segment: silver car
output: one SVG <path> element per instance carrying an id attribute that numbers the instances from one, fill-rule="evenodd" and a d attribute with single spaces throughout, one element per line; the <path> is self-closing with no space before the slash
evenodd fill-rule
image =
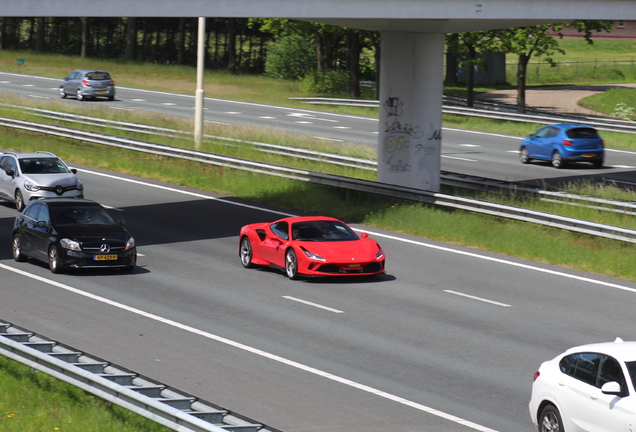
<path id="1" fill-rule="evenodd" d="M 112 101 L 115 97 L 115 83 L 108 72 L 101 70 L 76 70 L 70 73 L 60 84 L 59 90 L 61 99 L 70 96 L 75 96 L 80 102 L 88 99 L 94 99 L 98 97 L 104 97 Z"/>
<path id="2" fill-rule="evenodd" d="M 52 153 L 39 151 L 32 153 L 21 153 L 9 152 L 0 154 L 0 198 L 14 203 L 18 211 L 22 211 L 27 203 L 32 200 L 49 197 L 83 198 L 84 185 L 76 176 L 77 169 L 71 169 L 60 159 Z"/>

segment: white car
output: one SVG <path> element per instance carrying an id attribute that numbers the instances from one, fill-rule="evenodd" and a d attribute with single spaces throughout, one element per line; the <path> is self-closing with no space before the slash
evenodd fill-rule
<path id="1" fill-rule="evenodd" d="M 69 167 L 54 154 L 43 151 L 37 151 L 33 153 L 24 153 L 6 152 L 0 154 L 0 198 L 7 201 L 14 202 L 17 210 L 21 212 L 29 202 L 36 199 L 55 197 L 74 198 L 83 198 L 84 190 L 83 184 L 76 176 L 77 170 Z"/>
<path id="2" fill-rule="evenodd" d="M 618 337 L 614 342 L 590 344 L 571 348 L 553 359 L 542 363 L 535 375 L 529 407 L 531 419 L 540 432 L 636 432 L 636 341 L 625 342 Z"/>

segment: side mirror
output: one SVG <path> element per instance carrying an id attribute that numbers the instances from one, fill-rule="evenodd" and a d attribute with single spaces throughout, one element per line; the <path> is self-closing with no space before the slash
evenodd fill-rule
<path id="1" fill-rule="evenodd" d="M 49 224 L 45 221 L 37 221 L 35 225 L 36 228 L 46 228 L 48 225 Z"/>
<path id="2" fill-rule="evenodd" d="M 622 394 L 622 391 L 619 383 L 614 381 L 610 382 L 608 382 L 604 384 L 601 388 L 601 392 L 604 394 L 619 396 L 623 395 Z"/>
<path id="3" fill-rule="evenodd" d="M 118 219 L 117 222 L 119 225 L 124 226 L 126 225 L 126 223 L 124 219 Z"/>
<path id="4" fill-rule="evenodd" d="M 70 170 L 73 174 L 77 174 L 77 169 L 73 168 L 70 169 Z"/>
<path id="5" fill-rule="evenodd" d="M 536 136 L 533 132 L 533 134 L 528 135 L 528 138 L 532 139 L 536 138 Z"/>
<path id="6" fill-rule="evenodd" d="M 14 177 L 15 175 L 15 171 L 11 169 L 5 171 L 8 176 Z"/>
<path id="7" fill-rule="evenodd" d="M 369 234 L 365 232 L 362 232 L 360 235 L 360 237 L 364 239 L 364 238 L 368 238 Z"/>

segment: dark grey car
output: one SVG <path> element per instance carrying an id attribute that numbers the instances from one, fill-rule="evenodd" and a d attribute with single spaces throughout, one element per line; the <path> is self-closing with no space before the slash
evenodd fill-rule
<path id="1" fill-rule="evenodd" d="M 80 101 L 102 97 L 112 101 L 115 97 L 115 82 L 107 71 L 89 69 L 91 70 L 76 70 L 70 73 L 60 84 L 59 90 L 61 99 L 69 96 L 74 96 Z"/>

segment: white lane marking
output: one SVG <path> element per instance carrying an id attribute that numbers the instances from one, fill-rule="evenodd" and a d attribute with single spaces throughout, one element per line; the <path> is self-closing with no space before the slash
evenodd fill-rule
<path id="1" fill-rule="evenodd" d="M 459 250 L 448 247 L 431 244 L 425 242 L 384 234 L 367 229 L 353 228 L 359 232 L 365 232 L 369 234 L 388 239 L 401 242 L 471 257 L 484 260 L 526 269 L 580 281 L 636 293 L 636 289 L 626 286 L 566 273 L 560 271 L 547 269 L 503 259 L 478 254 L 478 253 Z M 228 204 L 257 210 L 287 217 L 297 216 L 296 214 L 288 213 L 247 204 L 230 201 L 226 198 L 211 197 L 211 196 L 160 185 L 153 184 L 146 182 L 88 170 L 82 170 L 82 172 L 146 186 L 210 200 L 221 201 Z"/>
<path id="2" fill-rule="evenodd" d="M 225 114 L 234 114 L 232 115 L 243 114 L 240 112 L 236 112 L 228 111 L 230 112 L 225 112 Z"/>
<path id="3" fill-rule="evenodd" d="M 338 129 L 351 129 L 351 127 L 343 126 L 336 126 L 333 128 Z"/>
<path id="4" fill-rule="evenodd" d="M 461 144 L 458 146 L 465 147 L 482 147 L 481 145 L 471 144 Z"/>
<path id="5" fill-rule="evenodd" d="M 200 193 L 191 192 L 161 185 L 157 185 L 142 181 L 120 177 L 113 175 L 86 170 L 82 170 L 82 173 L 87 173 L 95 175 L 114 179 L 146 186 L 178 193 L 204 199 L 220 201 L 243 207 L 261 211 L 263 211 L 263 208 L 252 205 L 228 201 L 224 198 L 214 197 Z M 296 216 L 294 214 L 282 212 L 274 210 L 265 210 L 272 213 L 286 217 Z"/>
<path id="6" fill-rule="evenodd" d="M 144 99 L 131 99 L 132 101 L 139 102 L 146 102 L 146 100 Z"/>
<path id="7" fill-rule="evenodd" d="M 309 121 L 295 121 L 295 123 L 300 124 L 313 124 L 313 122 Z"/>
<path id="8" fill-rule="evenodd" d="M 441 155 L 441 157 L 458 160 L 460 160 L 472 162 L 477 162 L 477 160 L 465 158 L 450 156 L 445 155 Z"/>
<path id="9" fill-rule="evenodd" d="M 31 84 L 23 84 L 24 87 L 35 87 L 35 85 Z"/>
<path id="10" fill-rule="evenodd" d="M 337 120 L 328 119 L 316 117 L 315 115 L 303 113 L 289 113 L 291 114 L 287 114 L 287 116 L 292 117 L 297 117 L 306 119 L 311 120 L 321 121 L 328 122 L 334 122 L 339 123 L 339 121 Z"/>
<path id="11" fill-rule="evenodd" d="M 632 166 L 624 165 L 611 165 L 610 167 L 614 168 L 627 169 L 632 169 L 636 168 L 636 167 Z"/>
<path id="12" fill-rule="evenodd" d="M 230 125 L 229 123 L 223 122 L 213 121 L 209 120 L 205 120 L 205 123 L 208 123 L 222 125 Z"/>
<path id="13" fill-rule="evenodd" d="M 7 84 L 11 83 L 11 81 L 0 81 L 1 84 Z"/>
<path id="14" fill-rule="evenodd" d="M 113 106 L 109 106 L 109 108 L 118 110 L 131 111 L 135 110 L 134 108 L 120 107 Z"/>
<path id="15" fill-rule="evenodd" d="M 259 118 L 264 119 L 276 119 L 276 117 L 270 116 L 259 116 Z"/>
<path id="16" fill-rule="evenodd" d="M 308 305 L 314 307 L 322 309 L 336 313 L 344 313 L 344 311 L 325 306 L 294 297 L 290 296 L 281 296 L 284 298 L 290 300 Z"/>
<path id="17" fill-rule="evenodd" d="M 174 106 L 178 104 L 174 103 L 161 103 L 161 105 L 168 106 Z"/>
<path id="18" fill-rule="evenodd" d="M 444 292 L 451 294 L 468 298 L 488 303 L 504 307 L 510 307 L 512 306 L 507 304 L 475 296 L 450 290 L 444 290 Z"/>
<path id="19" fill-rule="evenodd" d="M 380 390 L 321 370 L 229 339 L 141 310 L 103 297 L 92 294 L 70 286 L 5 265 L 0 263 L 0 267 L 7 270 L 88 298 L 126 311 L 209 339 L 262 357 L 303 371 L 377 396 L 436 416 L 481 432 L 497 432 L 497 431 L 464 419 Z"/>

